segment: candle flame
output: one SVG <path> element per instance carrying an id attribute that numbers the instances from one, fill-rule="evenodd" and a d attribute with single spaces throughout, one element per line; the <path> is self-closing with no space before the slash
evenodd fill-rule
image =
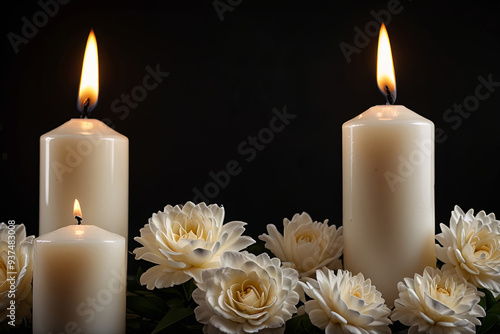
<path id="1" fill-rule="evenodd" d="M 89 112 L 97 105 L 99 87 L 98 72 L 98 55 L 96 38 L 93 30 L 91 30 L 87 42 L 84 57 L 81 76 L 77 105 L 78 111 L 83 111 L 86 103 L 88 103 L 87 110 Z"/>
<path id="2" fill-rule="evenodd" d="M 382 23 L 380 30 L 378 43 L 377 66 L 377 83 L 379 88 L 384 95 L 388 97 L 388 102 L 394 103 L 396 96 L 396 84 L 393 61 L 390 43 L 387 31 L 385 25 Z M 393 102 L 389 101 L 388 92 L 392 97 L 392 101 Z"/>
<path id="3" fill-rule="evenodd" d="M 79 201 L 76 199 L 75 198 L 74 205 L 73 214 L 75 217 L 79 217 L 82 218 L 82 213 Z"/>

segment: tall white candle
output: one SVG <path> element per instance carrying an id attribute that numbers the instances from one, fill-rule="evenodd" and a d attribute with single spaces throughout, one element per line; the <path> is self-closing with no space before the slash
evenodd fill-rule
<path id="1" fill-rule="evenodd" d="M 87 219 L 95 225 L 128 238 L 128 230 L 128 139 L 96 119 L 81 118 L 72 119 L 40 137 L 40 175 L 39 222 L 40 234 L 44 234 L 69 224 L 68 218 L 71 214 L 72 201 L 77 197 L 87 212 Z M 98 72 L 97 45 L 92 31 L 87 43 L 80 87 L 78 106 L 84 117 L 96 106 L 98 94 Z"/>
<path id="2" fill-rule="evenodd" d="M 74 198 L 78 198 L 81 204 L 86 210 L 86 219 L 95 225 L 107 230 L 128 237 L 128 139 L 98 120 L 94 119 L 72 119 L 40 137 L 40 211 L 39 222 L 40 234 L 44 234 L 72 223 L 66 218 L 71 217 L 71 210 Z"/>
<path id="3" fill-rule="evenodd" d="M 344 268 L 355 273 L 361 272 L 371 280 L 391 307 L 398 294 L 397 283 L 405 277 L 412 277 L 416 273 L 421 273 L 426 266 L 435 266 L 434 241 L 434 124 L 403 106 L 397 105 L 382 105 L 372 107 L 360 115 L 344 124 L 342 128 L 343 148 L 343 210 L 344 242 Z M 395 80 L 390 84 L 378 79 L 381 90 L 395 97 Z"/>
<path id="4" fill-rule="evenodd" d="M 33 305 L 33 333 L 80 333 L 125 334 L 126 316 L 126 255 L 125 238 L 92 225 L 69 225 L 39 237 L 35 239 L 34 252 Z"/>

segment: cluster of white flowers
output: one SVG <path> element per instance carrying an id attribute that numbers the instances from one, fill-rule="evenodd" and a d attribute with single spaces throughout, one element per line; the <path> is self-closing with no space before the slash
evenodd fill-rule
<path id="1" fill-rule="evenodd" d="M 272 258 L 266 254 L 254 255 L 242 250 L 255 242 L 252 238 L 243 235 L 245 223 L 236 221 L 224 224 L 224 208 L 216 205 L 195 204 L 188 202 L 184 205 L 166 206 L 164 211 L 153 215 L 135 239 L 144 246 L 134 250 L 137 259 L 146 260 L 156 264 L 143 274 L 140 280 L 148 289 L 167 287 L 183 283 L 193 278 L 197 286 L 192 298 L 198 305 L 195 310 L 196 319 L 203 324 L 205 333 L 283 333 L 285 323 L 296 313 L 299 299 L 305 304 L 300 308 L 307 313 L 312 324 L 328 333 L 389 333 L 391 321 L 399 321 L 410 328 L 410 333 L 474 333 L 476 325 L 481 324 L 478 318 L 485 316 L 485 311 L 479 304 L 481 293 L 478 288 L 488 288 L 496 297 L 500 292 L 500 223 L 493 214 L 487 215 L 482 211 L 475 217 L 472 210 L 465 213 L 457 206 L 452 214 L 449 227 L 441 224 L 442 233 L 435 236 L 441 245 L 436 245 L 437 258 L 445 263 L 442 269 L 427 267 L 422 274 L 416 273 L 413 278 L 406 278 L 398 284 L 399 296 L 391 313 L 380 293 L 361 273 L 355 275 L 342 269 L 343 237 L 341 228 L 315 221 L 305 212 L 283 220 L 283 235 L 273 223 L 267 226 L 267 233 L 259 236 L 266 248 L 277 257 Z"/>
<path id="2" fill-rule="evenodd" d="M 141 276 L 140 282 L 149 289 L 169 287 L 194 279 L 197 287 L 192 296 L 198 305 L 195 310 L 196 319 L 203 324 L 205 333 L 283 333 L 285 323 L 295 314 L 305 311 L 314 325 L 328 333 L 390 333 L 391 321 L 398 321 L 409 327 L 409 333 L 473 333 L 486 313 L 479 304 L 482 294 L 477 288 L 488 289 L 496 298 L 500 293 L 500 221 L 482 211 L 475 215 L 472 209 L 465 214 L 457 205 L 452 213 L 449 226 L 441 225 L 441 233 L 436 235 L 436 257 L 444 263 L 441 269 L 427 267 L 422 274 L 418 273 L 398 283 L 399 296 L 392 311 L 387 307 L 381 294 L 368 278 L 342 269 L 343 238 L 342 227 L 329 226 L 327 219 L 323 223 L 315 221 L 305 212 L 283 220 L 283 235 L 272 223 L 267 226 L 268 233 L 258 236 L 276 257 L 265 254 L 255 255 L 243 250 L 256 242 L 252 238 L 243 235 L 246 223 L 239 221 L 224 223 L 224 208 L 216 205 L 196 204 L 188 202 L 184 205 L 166 206 L 163 212 L 154 213 L 135 240 L 143 246 L 133 250 L 137 258 L 156 264 Z M 7 320 L 13 285 L 15 290 L 16 322 L 30 315 L 33 271 L 33 236 L 27 237 L 24 225 L 9 226 L 0 222 L 0 322 Z M 14 281 L 6 275 L 11 271 L 18 273 Z M 305 304 L 298 310 L 299 301 Z"/>
<path id="3" fill-rule="evenodd" d="M 140 230 L 141 236 L 134 239 L 144 246 L 134 250 L 137 259 L 146 260 L 156 264 L 141 276 L 140 281 L 149 289 L 167 287 L 185 282 L 193 277 L 197 287 L 192 296 L 198 305 L 195 310 L 196 319 L 203 324 L 205 333 L 283 333 L 286 321 L 296 314 L 300 294 L 313 324 L 329 332 L 341 328 L 347 332 L 388 332 L 390 310 L 386 307 L 380 293 L 360 274 L 353 277 L 350 273 L 339 270 L 336 275 L 333 270 L 341 268 L 341 257 L 343 250 L 342 227 L 329 226 L 327 219 L 322 223 L 313 221 L 307 213 L 295 214 L 291 220 L 285 219 L 283 236 L 274 225 L 267 225 L 268 234 L 260 235 L 266 246 L 276 257 L 272 258 L 266 254 L 254 255 L 241 250 L 254 243 L 254 239 L 244 236 L 244 222 L 231 222 L 224 224 L 224 209 L 216 205 L 195 204 L 188 202 L 182 206 L 166 206 L 164 211 L 153 215 L 145 226 Z M 306 302 L 305 293 L 311 299 Z"/>
<path id="4" fill-rule="evenodd" d="M 193 293 L 193 298 L 198 304 L 195 313 L 197 320 L 205 325 L 204 333 L 250 333 L 268 331 L 275 332 L 283 331 L 285 322 L 297 311 L 296 306 L 299 300 L 296 290 L 299 275 L 294 269 L 282 267 L 281 262 L 278 258 L 270 258 L 267 254 L 255 255 L 240 251 L 255 242 L 252 238 L 243 235 L 245 223 L 235 221 L 224 224 L 224 208 L 213 204 L 208 206 L 203 203 L 196 205 L 188 201 L 185 205 L 166 206 L 164 211 L 153 215 L 148 224 L 140 230 L 141 236 L 134 239 L 144 246 L 134 250 L 137 259 L 143 259 L 157 264 L 141 275 L 140 281 L 149 289 L 167 287 L 185 282 L 191 278 L 196 282 L 197 288 Z"/>
<path id="5" fill-rule="evenodd" d="M 441 224 L 441 233 L 436 235 L 436 257 L 444 263 L 441 270 L 427 267 L 422 275 L 415 274 L 413 278 L 406 278 L 398 284 L 399 298 L 395 302 L 395 308 L 391 317 L 410 327 L 410 332 L 431 333 L 475 333 L 475 326 L 481 324 L 478 317 L 485 317 L 485 310 L 478 304 L 482 295 L 478 288 L 488 289 L 496 298 L 500 291 L 500 221 L 496 220 L 493 213 L 487 215 L 483 210 L 475 216 L 472 209 L 465 213 L 456 205 L 451 216 L 449 227 Z"/>
<path id="6" fill-rule="evenodd" d="M 343 227 L 337 228 L 333 225 L 329 227 L 327 219 L 322 223 L 313 221 L 307 213 L 293 215 L 292 220 L 283 219 L 283 234 L 279 233 L 275 225 L 270 224 L 266 227 L 269 234 L 263 234 L 259 238 L 265 242 L 265 247 L 282 260 L 284 264 L 297 270 L 300 276 L 298 292 L 302 294 L 302 289 L 305 294 L 300 297 L 305 304 L 305 311 L 309 316 L 311 323 L 328 333 L 391 333 L 388 325 L 392 323 L 389 318 L 390 311 L 381 295 L 371 283 L 372 282 L 361 274 L 354 276 L 349 272 L 341 270 L 342 266 L 340 258 L 343 252 Z"/>

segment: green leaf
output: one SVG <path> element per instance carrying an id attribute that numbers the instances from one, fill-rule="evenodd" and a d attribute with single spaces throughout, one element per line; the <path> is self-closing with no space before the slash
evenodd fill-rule
<path id="1" fill-rule="evenodd" d="M 485 301 L 488 307 L 486 315 L 482 320 L 482 324 L 478 331 L 478 333 L 484 334 L 491 330 L 492 332 L 498 332 L 500 325 L 500 302 L 497 302 L 493 295 L 489 291 L 483 290 L 486 294 Z M 492 329 L 496 330 L 494 331 Z"/>
<path id="2" fill-rule="evenodd" d="M 160 299 L 155 299 L 158 297 L 154 296 L 153 298 L 148 298 L 141 296 L 128 295 L 127 298 L 127 308 L 132 311 L 141 316 L 148 318 L 158 319 L 165 314 L 167 308 L 164 302 Z"/>
<path id="3" fill-rule="evenodd" d="M 491 314 L 498 315 L 500 316 L 500 303 L 498 303 L 494 305 L 487 311 L 487 314 Z"/>
<path id="4" fill-rule="evenodd" d="M 197 286 L 194 281 L 194 279 L 190 279 L 190 280 L 186 282 L 183 284 L 182 285 L 186 301 L 190 301 L 191 300 L 193 291 L 197 288 Z"/>
<path id="5" fill-rule="evenodd" d="M 171 308 L 183 307 L 185 300 L 181 298 L 172 298 L 167 300 L 166 299 L 166 303 L 170 309 Z"/>
<path id="6" fill-rule="evenodd" d="M 191 333 L 201 333 L 204 326 L 204 325 L 197 322 L 194 324 L 185 324 L 184 327 Z"/>
<path id="7" fill-rule="evenodd" d="M 485 294 L 485 296 L 481 298 L 481 302 L 480 305 L 487 310 L 494 306 L 497 302 L 496 298 L 493 295 L 490 290 L 484 289 L 478 289 Z"/>
<path id="8" fill-rule="evenodd" d="M 300 315 L 296 315 L 289 319 L 286 323 L 287 327 L 297 327 L 301 326 L 304 321 L 308 321 L 308 315 L 304 313 L 305 314 Z"/>
<path id="9" fill-rule="evenodd" d="M 488 331 L 495 327 L 498 329 L 499 326 L 500 316 L 495 314 L 487 314 L 482 321 L 482 323 L 477 332 L 479 334 L 483 334 L 488 333 Z"/>
<path id="10" fill-rule="evenodd" d="M 180 291 L 179 286 L 175 286 L 175 287 L 164 288 L 158 289 L 153 289 L 152 292 L 156 297 L 162 299 L 162 300 L 179 299 L 184 299 L 184 294 Z"/>
<path id="11" fill-rule="evenodd" d="M 140 278 L 143 273 L 143 271 L 141 267 L 139 267 L 138 270 L 137 274 L 134 276 L 131 275 L 127 276 L 127 291 L 144 290 L 145 288 L 140 283 Z"/>
<path id="12" fill-rule="evenodd" d="M 129 317 L 127 317 L 126 329 L 126 333 L 129 334 L 138 334 L 149 333 L 154 330 L 156 324 L 157 323 L 150 320 L 139 318 L 132 319 Z"/>
<path id="13" fill-rule="evenodd" d="M 166 294 L 177 295 L 180 297 L 182 297 L 182 293 L 179 291 L 178 286 L 173 286 L 175 287 L 170 287 L 161 289 L 157 289 L 155 290 L 159 293 Z"/>
<path id="14" fill-rule="evenodd" d="M 181 307 L 177 308 L 173 308 L 169 310 L 153 331 L 152 334 L 156 334 L 170 326 L 188 317 L 194 313 L 193 309 L 189 308 Z"/>
<path id="15" fill-rule="evenodd" d="M 291 334 L 314 333 L 323 333 L 322 331 L 311 323 L 308 314 L 298 315 L 294 316 L 286 322 L 286 327 L 285 334 Z"/>
<path id="16" fill-rule="evenodd" d="M 481 297 L 481 298 L 478 304 L 485 310 L 487 309 L 487 306 L 486 297 Z"/>

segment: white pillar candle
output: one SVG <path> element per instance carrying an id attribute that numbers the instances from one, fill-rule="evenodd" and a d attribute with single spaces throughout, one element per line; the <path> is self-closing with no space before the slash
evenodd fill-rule
<path id="1" fill-rule="evenodd" d="M 81 204 L 86 210 L 86 220 L 106 230 L 128 237 L 128 139 L 98 120 L 94 119 L 72 119 L 40 137 L 40 200 L 39 234 L 46 234 L 70 223 L 67 218 L 72 216 L 71 210 L 74 199 L 78 198 Z"/>
<path id="2" fill-rule="evenodd" d="M 372 107 L 360 115 L 344 124 L 342 128 L 343 150 L 343 198 L 344 268 L 356 274 L 360 272 L 366 277 L 371 279 L 391 308 L 398 295 L 397 283 L 405 277 L 412 277 L 416 273 L 421 273 L 426 266 L 435 266 L 434 239 L 435 234 L 434 217 L 434 127 L 433 123 L 403 106 L 397 105 L 382 105 Z M 380 89 L 395 93 L 395 80 L 391 87 L 379 81 Z"/>
<path id="3" fill-rule="evenodd" d="M 125 238 L 92 225 L 69 225 L 39 237 L 35 239 L 34 252 L 33 305 L 33 334 L 59 333 L 120 334 L 125 333 L 126 319 L 126 255 Z"/>
<path id="4" fill-rule="evenodd" d="M 39 221 L 40 234 L 44 234 L 67 225 L 71 212 L 72 202 L 76 197 L 87 211 L 87 220 L 100 227 L 128 238 L 128 139 L 98 120 L 85 118 L 96 105 L 98 94 L 98 69 L 97 44 L 93 32 L 90 33 L 86 48 L 80 86 L 78 107 L 84 118 L 72 119 L 40 137 L 40 176 Z"/>

